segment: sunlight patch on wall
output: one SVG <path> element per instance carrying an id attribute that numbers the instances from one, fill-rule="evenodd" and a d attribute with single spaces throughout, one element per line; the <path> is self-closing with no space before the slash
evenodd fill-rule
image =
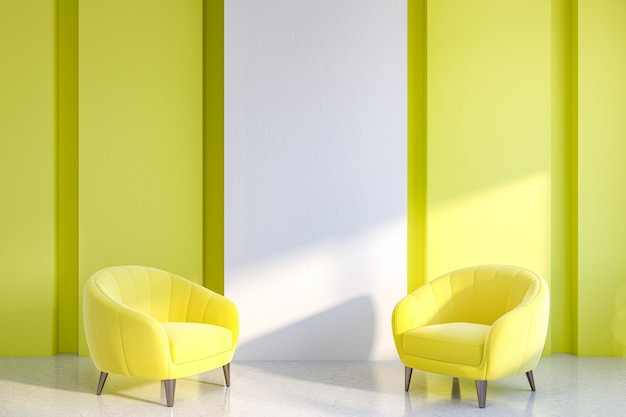
<path id="1" fill-rule="evenodd" d="M 428 280 L 451 270 L 470 265 L 489 263 L 511 264 L 528 268 L 549 280 L 550 266 L 550 176 L 546 173 L 540 173 L 438 203 L 429 205 L 428 224 Z"/>

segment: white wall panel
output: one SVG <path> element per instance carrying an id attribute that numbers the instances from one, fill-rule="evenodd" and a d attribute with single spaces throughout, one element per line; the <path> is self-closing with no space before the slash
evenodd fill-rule
<path id="1" fill-rule="evenodd" d="M 237 303 L 241 318 L 241 338 L 237 359 L 284 360 L 375 360 L 395 358 L 389 318 L 394 304 L 406 291 L 406 1 L 388 0 L 240 0 L 225 2 L 225 293 Z"/>

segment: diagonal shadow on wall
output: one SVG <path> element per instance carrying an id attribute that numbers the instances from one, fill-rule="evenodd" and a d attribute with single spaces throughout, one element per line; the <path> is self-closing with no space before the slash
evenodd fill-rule
<path id="1" fill-rule="evenodd" d="M 247 366 L 258 366 L 269 372 L 291 379 L 311 381 L 327 385 L 344 386 L 359 389 L 370 389 L 379 385 L 379 376 L 373 366 L 352 366 L 357 361 L 369 361 L 374 344 L 376 323 L 374 306 L 370 296 L 359 296 L 313 316 L 238 346 L 234 361 L 245 361 Z M 324 362 L 324 366 L 310 366 L 310 362 Z M 264 352 L 261 361 L 254 352 Z M 267 352 L 273 352 L 272 358 L 267 360 Z"/>

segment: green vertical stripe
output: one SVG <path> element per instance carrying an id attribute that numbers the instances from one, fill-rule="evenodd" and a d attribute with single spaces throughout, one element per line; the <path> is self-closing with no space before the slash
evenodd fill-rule
<path id="1" fill-rule="evenodd" d="M 551 344 L 550 350 L 556 352 L 569 352 L 571 343 L 571 274 L 572 230 L 571 225 L 572 201 L 570 184 L 572 167 L 571 148 L 572 127 L 571 122 L 571 76 L 572 70 L 571 47 L 571 5 L 569 0 L 552 0 L 552 52 L 551 56 L 552 70 L 552 116 L 551 131 L 552 135 L 551 204 L 551 250 L 552 254 L 551 263 L 551 338 L 547 342 L 547 346 Z"/>
<path id="2" fill-rule="evenodd" d="M 408 276 L 407 288 L 410 292 L 425 282 L 426 264 L 426 202 L 427 196 L 426 183 L 427 167 L 426 163 L 427 157 L 427 95 L 426 86 L 427 76 L 426 45 L 427 27 L 426 23 L 427 15 L 426 0 L 409 0 L 407 6 L 408 21 L 407 26 L 408 35 L 407 44 L 407 74 L 408 102 L 407 117 L 408 121 L 407 132 L 408 169 L 407 224 L 407 272 Z"/>
<path id="3" fill-rule="evenodd" d="M 204 285 L 217 292 L 224 294 L 224 5 L 223 0 L 204 0 L 204 47 L 203 51 L 204 83 L 204 256 Z"/>
<path id="4" fill-rule="evenodd" d="M 76 352 L 78 348 L 78 196 L 78 4 L 77 0 L 59 0 L 57 4 L 57 20 L 58 110 L 58 193 L 57 197 L 58 205 L 58 241 L 57 245 L 58 261 L 58 352 Z"/>
<path id="5" fill-rule="evenodd" d="M 571 0 L 571 7 L 571 105 L 571 176 L 570 180 L 571 200 L 571 248 L 572 248 L 570 261 L 571 269 L 571 327 L 572 331 L 571 338 L 571 352 L 575 354 L 579 354 L 578 343 L 578 308 L 578 290 L 579 286 L 578 279 L 579 265 L 578 234 L 578 205 L 579 201 L 578 190 L 578 171 L 579 167 L 578 158 L 578 19 L 578 0 Z"/>

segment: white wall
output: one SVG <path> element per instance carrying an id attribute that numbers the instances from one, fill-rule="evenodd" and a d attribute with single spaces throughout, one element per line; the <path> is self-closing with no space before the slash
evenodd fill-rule
<path id="1" fill-rule="evenodd" d="M 383 360 L 396 358 L 389 321 L 393 306 L 406 292 L 406 0 L 226 0 L 225 13 L 225 293 L 238 304 L 241 322 L 241 336 L 237 360 Z"/>

